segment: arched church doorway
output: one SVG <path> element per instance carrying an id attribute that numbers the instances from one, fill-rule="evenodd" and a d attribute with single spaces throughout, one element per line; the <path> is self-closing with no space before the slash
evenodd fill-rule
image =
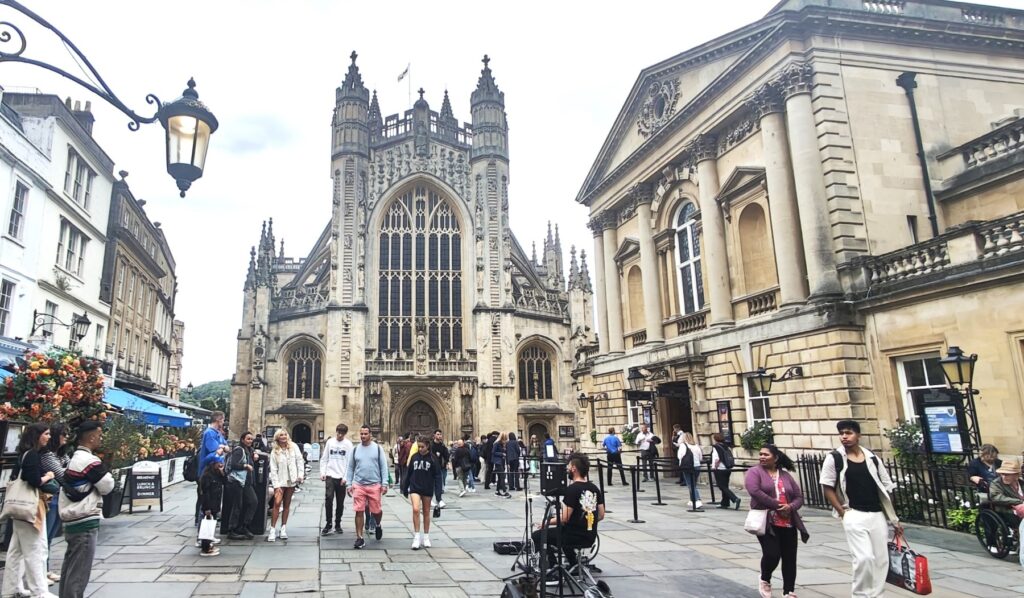
<path id="1" fill-rule="evenodd" d="M 311 430 L 308 425 L 299 423 L 295 425 L 292 430 L 291 436 L 291 440 L 301 447 L 306 443 L 312 443 L 312 437 Z"/>
<path id="2" fill-rule="evenodd" d="M 424 401 L 417 401 L 408 408 L 402 418 L 402 428 L 396 432 L 403 434 L 412 432 L 414 437 L 420 435 L 431 436 L 438 427 L 438 416 L 432 407 Z"/>
<path id="3" fill-rule="evenodd" d="M 537 440 L 542 443 L 545 438 L 545 434 L 549 433 L 548 427 L 542 423 L 535 423 L 530 425 L 528 430 L 528 434 L 530 438 L 536 436 Z"/>

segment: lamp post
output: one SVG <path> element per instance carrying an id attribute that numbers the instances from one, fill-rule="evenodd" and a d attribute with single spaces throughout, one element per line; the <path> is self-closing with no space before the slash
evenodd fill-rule
<path id="1" fill-rule="evenodd" d="M 82 338 L 86 336 L 91 323 L 87 314 L 74 314 L 71 323 L 66 323 L 60 320 L 56 315 L 48 313 L 41 313 L 34 310 L 33 315 L 33 325 L 29 337 L 34 337 L 36 333 L 45 327 L 56 324 L 70 329 L 69 342 L 69 349 L 75 350 Z"/>
<path id="2" fill-rule="evenodd" d="M 175 180 L 183 198 L 193 181 L 202 177 L 210 136 L 218 127 L 218 122 L 210 110 L 198 99 L 194 80 L 190 79 L 181 97 L 165 105 L 153 93 L 145 97 L 147 103 L 156 105 L 156 112 L 150 117 L 140 116 L 118 98 L 83 53 L 60 30 L 43 18 L 15 0 L 0 0 L 0 5 L 16 11 L 56 35 L 96 83 L 91 83 L 56 66 L 25 54 L 28 45 L 26 36 L 19 27 L 8 21 L 0 21 L 0 62 L 16 62 L 40 67 L 57 74 L 90 91 L 129 117 L 128 129 L 136 132 L 141 125 L 160 121 L 165 130 L 167 171 Z"/>
<path id="3" fill-rule="evenodd" d="M 973 378 L 978 355 L 974 354 L 967 355 L 957 346 L 949 346 L 946 356 L 939 361 L 945 377 L 952 388 L 956 390 L 965 404 L 968 436 L 971 444 L 968 448 L 968 453 L 973 457 L 976 449 L 981 446 L 980 428 L 977 419 L 977 414 L 974 396 L 979 392 L 973 388 Z"/>
<path id="4" fill-rule="evenodd" d="M 656 411 L 655 392 L 643 389 L 648 379 L 641 371 L 640 367 L 630 367 L 627 378 L 629 389 L 626 394 L 627 402 L 631 402 L 638 403 L 641 409 L 641 418 L 643 422 L 653 426 L 653 415 Z M 649 423 L 646 419 L 650 419 Z"/>

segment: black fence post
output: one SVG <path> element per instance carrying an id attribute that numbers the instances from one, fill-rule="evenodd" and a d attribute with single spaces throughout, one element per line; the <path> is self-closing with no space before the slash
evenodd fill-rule
<path id="1" fill-rule="evenodd" d="M 654 506 L 664 506 L 667 504 L 662 501 L 660 485 L 660 478 L 659 473 L 660 465 L 658 459 L 651 459 L 650 461 L 653 472 L 656 489 L 657 498 L 656 502 L 649 503 Z"/>
<path id="2" fill-rule="evenodd" d="M 717 502 L 715 491 L 716 484 L 717 480 L 714 476 L 712 469 L 711 461 L 708 461 L 707 468 L 711 501 L 712 504 Z"/>
<path id="3" fill-rule="evenodd" d="M 645 521 L 639 519 L 638 512 L 637 490 L 639 477 L 638 472 L 635 465 L 630 467 L 632 486 L 632 495 L 633 519 L 627 520 L 631 523 L 645 523 Z"/>
<path id="4" fill-rule="evenodd" d="M 638 471 L 635 479 L 633 483 L 633 487 L 636 488 L 636 492 L 646 492 L 640 485 L 640 472 Z M 639 453 L 636 465 L 633 467 L 644 467 L 645 458 L 642 453 Z"/>

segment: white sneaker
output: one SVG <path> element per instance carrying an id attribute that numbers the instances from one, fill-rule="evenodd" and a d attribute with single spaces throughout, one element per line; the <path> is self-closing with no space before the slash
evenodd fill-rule
<path id="1" fill-rule="evenodd" d="M 460 491 L 458 495 L 460 497 L 466 496 L 465 495 L 467 491 L 465 490 L 460 490 Z"/>
<path id="2" fill-rule="evenodd" d="M 428 548 L 432 547 L 429 536 L 428 534 L 423 534 L 422 539 L 422 545 L 424 548 Z"/>
<path id="3" fill-rule="evenodd" d="M 414 536 L 411 546 L 412 550 L 419 550 L 421 546 L 421 536 L 417 532 Z"/>
<path id="4" fill-rule="evenodd" d="M 440 508 L 442 509 L 446 507 L 446 503 L 442 500 L 438 503 L 438 508 Z"/>
<path id="5" fill-rule="evenodd" d="M 702 508 L 703 505 L 701 501 L 699 500 L 697 501 L 696 502 L 696 507 L 694 508 L 698 509 Z"/>
<path id="6" fill-rule="evenodd" d="M 469 487 L 469 493 L 476 493 L 476 489 L 475 487 L 471 487 L 470 489 Z"/>
<path id="7" fill-rule="evenodd" d="M 279 538 L 283 540 L 287 540 L 288 538 L 287 532 L 286 530 L 286 526 L 282 525 L 280 531 L 278 535 Z"/>
<path id="8" fill-rule="evenodd" d="M 693 506 L 693 502 L 691 501 L 687 501 L 687 507 L 692 508 Z"/>
<path id="9" fill-rule="evenodd" d="M 266 539 L 267 542 L 275 542 L 276 540 L 276 530 L 272 527 L 271 527 Z"/>

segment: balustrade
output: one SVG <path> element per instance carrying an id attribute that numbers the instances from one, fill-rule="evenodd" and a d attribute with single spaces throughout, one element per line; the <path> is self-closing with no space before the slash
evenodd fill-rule
<path id="1" fill-rule="evenodd" d="M 947 239 L 940 238 L 935 240 L 878 256 L 865 265 L 867 277 L 871 285 L 886 284 L 935 272 L 947 268 L 950 263 Z"/>
<path id="2" fill-rule="evenodd" d="M 777 308 L 777 296 L 776 289 L 772 289 L 756 295 L 754 295 L 746 299 L 748 316 L 754 316 L 775 311 Z"/>
<path id="3" fill-rule="evenodd" d="M 647 342 L 647 330 L 639 330 L 628 335 L 631 341 L 633 347 L 642 346 Z"/>
<path id="4" fill-rule="evenodd" d="M 677 331 L 679 335 L 683 335 L 702 330 L 707 329 L 707 321 L 708 309 L 684 316 L 677 321 Z"/>
<path id="5" fill-rule="evenodd" d="M 1013 216 L 979 226 L 977 234 L 982 245 L 982 260 L 1001 256 L 1007 253 L 1020 250 L 1024 245 L 1024 237 L 1022 237 L 1022 229 L 1024 229 L 1024 213 L 1018 213 Z"/>

